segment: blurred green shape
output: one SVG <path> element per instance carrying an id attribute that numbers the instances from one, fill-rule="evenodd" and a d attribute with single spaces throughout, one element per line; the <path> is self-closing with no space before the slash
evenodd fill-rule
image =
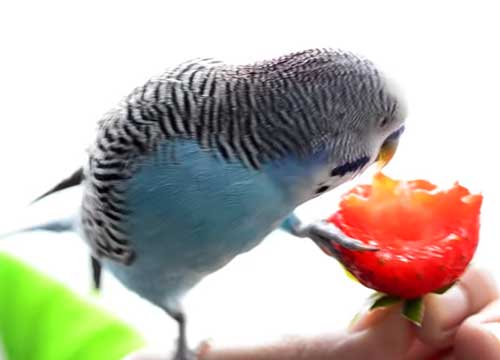
<path id="1" fill-rule="evenodd" d="M 109 314 L 79 297 L 62 285 L 11 257 L 0 253 L 0 337 L 7 360 L 118 360 L 135 350 L 144 346 L 144 341 L 136 332 Z"/>

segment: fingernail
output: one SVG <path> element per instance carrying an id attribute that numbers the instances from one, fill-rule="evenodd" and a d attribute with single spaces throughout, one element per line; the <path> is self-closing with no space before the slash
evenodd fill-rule
<path id="1" fill-rule="evenodd" d="M 197 355 L 197 359 L 203 359 L 209 352 L 213 346 L 213 340 L 211 339 L 206 339 L 199 344 L 195 351 L 195 352 Z"/>
<path id="2" fill-rule="evenodd" d="M 500 323 L 485 323 L 481 325 L 481 328 L 492 334 L 500 343 Z"/>
<path id="3" fill-rule="evenodd" d="M 388 308 L 376 308 L 378 309 L 371 310 L 367 312 L 362 312 L 357 314 L 350 324 L 348 329 L 351 333 L 358 332 L 362 331 L 370 327 L 374 326 L 387 316 L 387 315 L 391 310 Z"/>
<path id="4" fill-rule="evenodd" d="M 461 287 L 456 285 L 449 289 L 445 294 L 433 296 L 433 301 L 435 298 L 437 305 L 438 316 L 441 320 L 440 323 L 443 330 L 449 329 L 459 325 L 467 315 L 468 305 L 468 299 L 464 291 Z"/>
<path id="5" fill-rule="evenodd" d="M 358 313 L 357 313 L 353 319 L 351 321 L 348 327 L 348 331 L 353 333 L 356 332 L 361 331 L 367 328 L 369 325 L 371 318 L 372 314 L 366 311 L 362 311 Z"/>
<path id="6" fill-rule="evenodd" d="M 348 328 L 348 329 L 352 329 L 359 320 L 363 313 L 359 312 L 357 313 L 356 313 L 354 317 L 353 317 L 349 323 Z"/>

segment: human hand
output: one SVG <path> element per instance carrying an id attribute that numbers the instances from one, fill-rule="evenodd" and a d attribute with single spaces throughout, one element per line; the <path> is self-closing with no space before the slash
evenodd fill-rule
<path id="1" fill-rule="evenodd" d="M 243 347 L 219 347 L 215 345 L 205 345 L 200 347 L 199 360 L 297 360 L 301 359 L 316 360 L 336 359 L 341 360 L 369 359 L 374 360 L 489 360 L 500 359 L 500 298 L 496 283 L 487 271 L 470 268 L 457 284 L 444 295 L 428 295 L 425 299 L 426 310 L 422 325 L 419 329 L 400 316 L 400 306 L 377 309 L 361 316 L 358 321 L 347 330 L 342 332 L 311 337 L 292 336 L 268 344 Z M 144 352 L 140 352 L 129 356 L 125 360 L 164 360 L 169 357 Z"/>

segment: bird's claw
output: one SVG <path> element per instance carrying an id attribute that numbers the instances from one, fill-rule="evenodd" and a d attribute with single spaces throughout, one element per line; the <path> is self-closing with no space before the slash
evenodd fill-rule
<path id="1" fill-rule="evenodd" d="M 316 235 L 311 234 L 311 235 L 307 237 L 309 238 L 324 252 L 328 255 L 333 257 L 339 260 L 339 253 L 338 251 L 333 244 L 333 243 L 326 238 Z"/>
<path id="2" fill-rule="evenodd" d="M 313 240 L 323 251 L 329 255 L 339 259 L 339 252 L 335 245 L 338 245 L 351 250 L 358 251 L 378 251 L 379 249 L 373 246 L 367 245 L 356 239 L 350 237 L 345 234 L 337 227 L 335 225 L 323 220 L 321 220 L 303 227 L 297 233 L 298 236 L 307 237 Z"/>
<path id="3" fill-rule="evenodd" d="M 296 215 L 293 213 L 287 217 L 281 227 L 284 230 L 298 237 L 306 237 L 311 239 L 324 251 L 328 254 L 337 258 L 338 258 L 338 251 L 336 245 L 355 251 L 376 251 L 380 250 L 376 247 L 365 244 L 358 240 L 350 237 L 341 231 L 338 227 L 331 223 L 324 220 L 314 222 L 308 225 L 304 225 Z"/>
<path id="4" fill-rule="evenodd" d="M 343 233 L 338 227 L 331 223 L 323 220 L 308 225 L 305 229 L 309 238 L 318 237 L 325 239 L 333 248 L 333 243 L 337 244 L 345 248 L 356 251 L 378 251 L 378 248 L 370 245 L 365 244 L 358 240 L 350 237 Z"/>

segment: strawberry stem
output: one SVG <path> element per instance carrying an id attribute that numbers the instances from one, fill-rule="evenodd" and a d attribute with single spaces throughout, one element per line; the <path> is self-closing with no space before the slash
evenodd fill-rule
<path id="1" fill-rule="evenodd" d="M 424 303 L 422 297 L 417 297 L 419 298 L 404 300 L 403 307 L 401 312 L 404 317 L 417 326 L 421 326 L 424 314 Z"/>
<path id="2" fill-rule="evenodd" d="M 401 298 L 394 296 L 382 293 L 376 293 L 371 296 L 369 301 L 371 302 L 369 309 L 372 310 L 381 307 L 386 307 L 400 302 Z"/>

